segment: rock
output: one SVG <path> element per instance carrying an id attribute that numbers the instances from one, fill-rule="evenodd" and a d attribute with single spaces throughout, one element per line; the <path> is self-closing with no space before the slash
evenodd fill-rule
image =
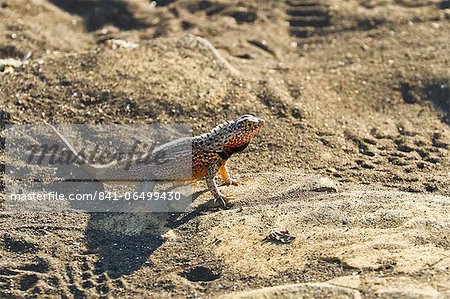
<path id="1" fill-rule="evenodd" d="M 12 58 L 7 58 L 5 59 L 0 59 L 0 72 L 9 73 L 15 72 L 14 71 L 14 69 L 19 67 L 23 65 L 26 62 Z"/>
<path id="2" fill-rule="evenodd" d="M 395 288 L 390 288 L 382 289 L 377 292 L 377 298 L 396 298 L 400 299 L 405 298 L 411 299 L 412 298 L 442 298 L 440 293 L 434 289 L 430 287 L 419 288 L 412 286 L 407 286 L 403 287 Z"/>
<path id="3" fill-rule="evenodd" d="M 445 291 L 441 293 L 434 288 L 435 284 L 432 285 L 428 283 L 418 281 L 418 280 L 411 277 L 402 276 L 392 277 L 385 277 L 383 278 L 371 276 L 364 276 L 364 285 L 371 285 L 373 297 L 378 298 L 447 298 Z M 441 286 L 445 286 L 444 282 Z"/>
<path id="4" fill-rule="evenodd" d="M 308 185 L 310 191 L 321 192 L 337 192 L 337 186 L 335 182 L 328 178 L 324 177 L 319 177 L 311 180 Z"/>
<path id="5" fill-rule="evenodd" d="M 179 239 L 178 238 L 175 232 L 172 229 L 168 231 L 165 234 L 161 235 L 162 238 L 167 241 L 175 240 Z"/>
<path id="6" fill-rule="evenodd" d="M 336 286 L 326 283 L 304 283 L 302 284 L 298 284 L 284 285 L 272 287 L 268 287 L 251 291 L 234 293 L 220 297 L 224 299 L 231 298 L 273 298 L 277 299 L 294 298 L 342 298 L 340 299 L 349 298 L 362 298 L 358 291 L 347 288 Z"/>
<path id="7" fill-rule="evenodd" d="M 361 284 L 360 277 L 359 275 L 350 275 L 348 276 L 343 276 L 335 278 L 331 280 L 327 281 L 327 283 L 338 286 L 355 289 L 359 288 L 360 284 Z"/>
<path id="8" fill-rule="evenodd" d="M 119 48 L 132 48 L 134 49 L 139 47 L 140 46 L 136 43 L 132 41 L 128 41 L 120 39 L 110 39 L 112 40 L 108 40 L 108 42 L 111 46 L 112 49 L 115 50 Z"/>

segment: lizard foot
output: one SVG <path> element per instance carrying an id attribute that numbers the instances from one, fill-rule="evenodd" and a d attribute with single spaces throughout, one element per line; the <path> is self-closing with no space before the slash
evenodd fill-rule
<path id="1" fill-rule="evenodd" d="M 249 180 L 249 178 L 241 178 L 243 179 L 235 180 L 230 180 L 229 184 L 227 184 L 228 186 L 232 185 L 234 186 L 245 185 Z"/>
<path id="2" fill-rule="evenodd" d="M 233 185 L 233 186 L 237 186 L 241 185 L 241 182 L 237 180 L 231 180 L 228 185 L 228 186 Z"/>
<path id="3" fill-rule="evenodd" d="M 214 199 L 214 204 L 215 204 L 219 201 L 221 202 L 223 207 L 227 207 L 228 206 L 228 202 L 235 199 L 236 197 L 232 195 L 225 195 L 221 194 L 220 196 Z"/>

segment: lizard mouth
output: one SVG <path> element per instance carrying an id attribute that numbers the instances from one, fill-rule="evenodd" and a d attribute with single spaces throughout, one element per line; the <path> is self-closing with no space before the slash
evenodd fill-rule
<path id="1" fill-rule="evenodd" d="M 262 128 L 265 124 L 265 120 L 263 119 L 259 119 L 259 128 Z"/>
<path id="2" fill-rule="evenodd" d="M 256 136 L 259 132 L 261 129 L 261 128 L 265 126 L 265 120 L 261 119 L 258 119 L 258 122 L 256 126 L 252 131 L 251 133 L 250 131 L 250 134 L 252 138 Z"/>
<path id="3" fill-rule="evenodd" d="M 265 120 L 263 119 L 258 119 L 258 123 L 256 127 L 256 131 L 258 131 L 263 127 L 265 126 Z"/>

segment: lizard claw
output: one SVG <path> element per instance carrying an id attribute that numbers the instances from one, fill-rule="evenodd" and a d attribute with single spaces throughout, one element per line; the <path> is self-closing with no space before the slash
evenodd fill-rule
<path id="1" fill-rule="evenodd" d="M 242 183 L 239 181 L 235 180 L 231 180 L 228 185 L 238 186 Z"/>
<path id="2" fill-rule="evenodd" d="M 214 198 L 214 203 L 218 203 L 216 202 L 219 201 L 222 203 L 223 207 L 227 207 L 228 206 L 228 202 L 235 199 L 235 196 L 231 195 L 223 195 L 223 194 L 216 198 Z"/>
<path id="3" fill-rule="evenodd" d="M 217 203 L 220 202 L 222 207 L 227 207 L 227 200 L 222 196 L 214 198 L 212 207 L 218 207 L 220 204 Z"/>
<path id="4" fill-rule="evenodd" d="M 249 178 L 242 178 L 238 180 L 233 180 L 233 179 L 229 182 L 228 186 L 232 185 L 235 186 L 245 185 L 249 180 Z"/>

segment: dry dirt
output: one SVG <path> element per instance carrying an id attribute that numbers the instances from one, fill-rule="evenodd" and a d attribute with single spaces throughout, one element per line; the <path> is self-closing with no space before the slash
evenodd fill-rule
<path id="1" fill-rule="evenodd" d="M 0 213 L 0 298 L 59 296 L 80 298 L 111 297 L 217 297 L 233 292 L 234 297 L 313 296 L 422 298 L 450 297 L 450 138 L 449 65 L 450 19 L 449 1 L 415 0 L 176 1 L 0 0 L 0 58 L 27 59 L 21 67 L 5 68 L 1 77 L 1 124 L 82 123 L 189 123 L 197 134 L 208 130 L 218 123 L 248 113 L 266 119 L 267 125 L 244 153 L 230 159 L 231 172 L 245 183 L 237 187 L 222 187 L 238 198 L 228 210 L 205 209 L 203 204 L 211 198 L 209 192 L 200 195 L 189 210 L 182 214 L 104 213 Z M 262 241 L 272 228 L 285 228 L 297 236 L 294 242 L 283 245 Z M 137 47 L 122 47 L 115 40 L 135 41 Z M 209 47 L 194 36 L 205 37 L 215 48 Z M 1 189 L 9 178 L 2 174 Z M 275 286 L 250 293 L 241 292 Z"/>

